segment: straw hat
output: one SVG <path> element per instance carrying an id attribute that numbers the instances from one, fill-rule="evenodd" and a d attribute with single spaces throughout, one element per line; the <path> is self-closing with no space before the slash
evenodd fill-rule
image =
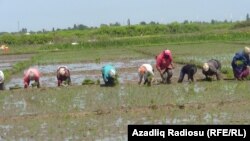
<path id="1" fill-rule="evenodd" d="M 244 48 L 244 53 L 246 54 L 250 54 L 250 48 L 246 46 Z"/>
<path id="2" fill-rule="evenodd" d="M 60 76 L 61 75 L 65 75 L 66 71 L 65 72 L 65 68 L 60 68 L 59 71 Z"/>
<path id="3" fill-rule="evenodd" d="M 209 70 L 209 66 L 208 63 L 204 63 L 203 68 L 203 69 L 205 72 Z"/>

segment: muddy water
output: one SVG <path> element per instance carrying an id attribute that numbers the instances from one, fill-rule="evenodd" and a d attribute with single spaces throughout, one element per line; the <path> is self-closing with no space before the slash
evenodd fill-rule
<path id="1" fill-rule="evenodd" d="M 40 71 L 42 74 L 40 81 L 42 87 L 56 87 L 57 85 L 57 81 L 55 73 L 58 67 L 62 65 L 66 66 L 70 69 L 71 73 L 71 78 L 73 86 L 74 85 L 81 85 L 82 81 L 86 79 L 90 79 L 95 81 L 100 80 L 101 84 L 103 84 L 104 83 L 100 72 L 90 73 L 92 74 L 87 74 L 83 71 L 101 70 L 102 66 L 106 64 L 111 64 L 115 66 L 117 68 L 119 77 L 119 82 L 121 83 L 134 82 L 138 81 L 138 75 L 136 71 L 139 66 L 144 63 L 148 63 L 153 64 L 155 60 L 151 59 L 145 59 L 147 60 L 140 59 L 142 60 L 135 60 L 124 62 L 103 62 L 99 64 L 93 63 L 88 63 L 84 64 L 80 63 L 76 64 L 67 64 L 55 65 L 51 65 L 31 66 L 33 67 L 37 67 Z M 6 89 L 8 89 L 16 85 L 21 86 L 23 86 L 23 76 L 18 76 L 11 79 L 10 82 L 5 85 Z M 135 71 L 131 72 L 130 71 L 121 73 L 119 73 L 119 69 L 123 69 L 124 68 L 135 68 Z"/>
<path id="2" fill-rule="evenodd" d="M 76 75 L 72 74 L 71 76 L 71 80 L 73 85 L 81 85 L 83 81 L 83 80 L 88 79 L 94 80 L 95 81 L 100 80 L 101 84 L 104 84 L 101 74 L 90 74 L 86 75 L 82 74 L 80 75 Z M 57 85 L 57 81 L 56 76 L 45 76 L 40 78 L 41 87 L 56 87 Z M 119 81 L 121 84 L 133 81 L 134 82 L 136 82 L 138 78 L 138 74 L 136 73 L 124 73 L 120 75 L 119 76 Z M 20 78 L 15 78 L 11 79 L 11 81 L 5 85 L 6 89 L 10 89 L 9 88 L 17 85 L 23 87 L 23 81 L 22 77 L 18 77 Z M 32 82 L 31 82 L 29 83 L 34 83 Z"/>
<path id="3" fill-rule="evenodd" d="M 45 74 L 48 73 L 55 73 L 58 67 L 61 66 L 67 66 L 71 72 L 86 71 L 97 70 L 101 70 L 101 69 L 104 65 L 109 64 L 113 65 L 114 67 L 118 69 L 123 68 L 129 68 L 138 67 L 143 64 L 146 63 L 152 64 L 152 66 L 155 62 L 155 60 L 153 59 L 142 59 L 138 60 L 130 60 L 122 62 L 102 62 L 98 64 L 99 63 L 84 63 L 66 64 L 58 64 L 50 65 L 32 66 L 33 67 L 37 67 L 41 72 Z"/>
<path id="4" fill-rule="evenodd" d="M 0 63 L 0 70 L 4 70 L 9 69 L 11 68 L 13 64 L 9 63 Z"/>
<path id="5" fill-rule="evenodd" d="M 100 80 L 101 84 L 104 84 L 101 74 L 100 70 L 105 64 L 109 64 L 114 65 L 115 69 L 116 67 L 118 72 L 119 77 L 119 81 L 121 84 L 130 82 L 134 83 L 134 82 L 138 81 L 138 79 L 137 68 L 141 65 L 145 63 L 148 63 L 154 65 L 156 60 L 152 59 L 141 59 L 139 60 L 129 60 L 117 62 L 102 62 L 98 64 L 96 63 L 86 63 L 64 64 L 47 65 L 35 66 L 31 66 L 33 67 L 37 67 L 41 73 L 42 75 L 40 79 L 41 85 L 43 87 L 56 87 L 57 85 L 56 75 L 56 71 L 59 66 L 67 66 L 71 72 L 71 77 L 73 86 L 74 85 L 81 85 L 82 81 L 86 79 L 90 79 L 95 81 Z M 22 77 L 24 77 L 20 75 L 12 78 L 9 83 L 6 84 L 6 89 L 10 89 L 8 88 L 16 85 L 23 86 L 23 82 Z M 176 65 L 175 69 L 174 70 L 173 81 L 177 81 L 181 67 L 181 65 Z M 198 88 L 200 87 L 195 87 L 195 92 L 199 92 L 203 90 Z M 199 77 L 203 75 L 201 73 L 199 70 L 196 75 Z M 187 81 L 185 76 L 184 80 L 184 84 Z M 156 73 L 156 78 L 158 77 L 159 79 L 158 73 Z"/>

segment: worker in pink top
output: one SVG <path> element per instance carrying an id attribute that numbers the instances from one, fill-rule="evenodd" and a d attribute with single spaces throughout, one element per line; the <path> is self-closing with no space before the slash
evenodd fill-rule
<path id="1" fill-rule="evenodd" d="M 40 88 L 40 81 L 39 83 L 40 74 L 38 70 L 39 69 L 33 68 L 29 68 L 24 74 L 24 79 L 23 77 L 24 83 L 24 88 L 27 88 L 29 86 L 30 82 L 31 81 L 35 81 L 37 85 L 37 88 Z"/>
<path id="2" fill-rule="evenodd" d="M 159 72 L 162 79 L 163 84 L 164 83 L 166 83 L 170 84 L 171 82 L 171 78 L 173 74 L 172 69 L 174 68 L 172 55 L 170 50 L 166 50 L 162 51 L 157 57 L 156 55 L 156 68 Z"/>

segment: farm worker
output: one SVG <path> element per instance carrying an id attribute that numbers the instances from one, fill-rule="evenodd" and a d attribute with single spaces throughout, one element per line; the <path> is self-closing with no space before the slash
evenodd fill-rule
<path id="1" fill-rule="evenodd" d="M 167 83 L 170 84 L 171 82 L 171 78 L 173 74 L 172 69 L 174 68 L 173 64 L 173 60 L 172 55 L 170 50 L 166 50 L 162 51 L 157 57 L 156 55 L 156 68 L 159 72 L 162 79 L 163 83 Z"/>
<path id="2" fill-rule="evenodd" d="M 39 73 L 38 69 L 34 68 L 29 68 L 24 74 L 24 79 L 23 77 L 24 84 L 24 88 L 27 88 L 29 86 L 30 82 L 31 81 L 35 81 L 38 89 L 39 87 L 40 89 L 40 84 L 39 80 L 40 76 L 40 71 Z"/>
<path id="3" fill-rule="evenodd" d="M 208 62 L 204 63 L 202 69 L 202 73 L 205 75 L 206 79 L 209 79 L 209 75 L 210 76 L 216 75 L 217 80 L 220 80 L 221 78 L 220 69 L 221 71 L 221 64 L 218 60 L 214 59 L 209 60 Z"/>
<path id="4" fill-rule="evenodd" d="M 178 83 L 179 83 L 183 82 L 184 76 L 187 75 L 188 76 L 188 80 L 191 80 L 193 83 L 194 79 L 193 77 L 194 75 L 197 71 L 197 67 L 193 64 L 187 64 L 183 66 L 180 72 L 180 77 L 179 75 Z"/>
<path id="5" fill-rule="evenodd" d="M 115 85 L 116 74 L 116 70 L 115 69 L 112 65 L 106 65 L 102 67 L 102 76 L 105 83 L 105 85 Z"/>
<path id="6" fill-rule="evenodd" d="M 0 70 L 0 90 L 4 90 L 4 75 L 3 71 Z"/>
<path id="7" fill-rule="evenodd" d="M 140 66 L 138 70 L 139 78 L 139 83 L 138 81 L 139 86 L 141 84 L 143 79 L 144 79 L 144 84 L 148 83 L 146 84 L 150 85 L 151 85 L 151 84 L 153 80 L 154 75 L 154 71 L 153 67 L 149 64 L 144 64 Z"/>
<path id="8" fill-rule="evenodd" d="M 241 52 L 236 53 L 231 63 L 233 69 L 234 77 L 238 80 L 242 80 L 248 76 L 249 74 L 249 69 L 250 68 L 246 67 L 250 65 L 249 53 L 250 55 L 250 49 L 249 47 L 245 47 L 243 51 Z"/>
<path id="9" fill-rule="evenodd" d="M 60 86 L 64 83 L 62 82 L 66 82 L 67 85 L 71 85 L 70 71 L 69 70 L 66 66 L 60 66 L 59 68 L 58 66 L 57 72 L 57 76 L 58 86 Z"/>

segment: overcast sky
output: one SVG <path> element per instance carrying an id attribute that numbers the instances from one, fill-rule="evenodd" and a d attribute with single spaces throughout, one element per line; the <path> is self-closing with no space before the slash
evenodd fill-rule
<path id="1" fill-rule="evenodd" d="M 89 26 L 98 26 L 101 24 L 108 24 L 118 22 L 123 25 L 126 25 L 128 19 L 130 19 L 131 24 L 137 24 L 143 21 L 147 22 L 153 21 L 161 23 L 170 23 L 175 21 L 182 22 L 185 20 L 194 21 L 211 21 L 211 19 L 224 21 L 225 19 L 234 21 L 239 20 L 245 20 L 247 12 L 250 14 L 250 0 L 0 0 L 0 32 L 15 32 L 22 28 L 27 28 L 28 30 L 37 31 L 42 29 L 51 30 L 53 27 L 58 28 L 62 28 L 73 27 L 74 24 L 83 24 Z"/>

